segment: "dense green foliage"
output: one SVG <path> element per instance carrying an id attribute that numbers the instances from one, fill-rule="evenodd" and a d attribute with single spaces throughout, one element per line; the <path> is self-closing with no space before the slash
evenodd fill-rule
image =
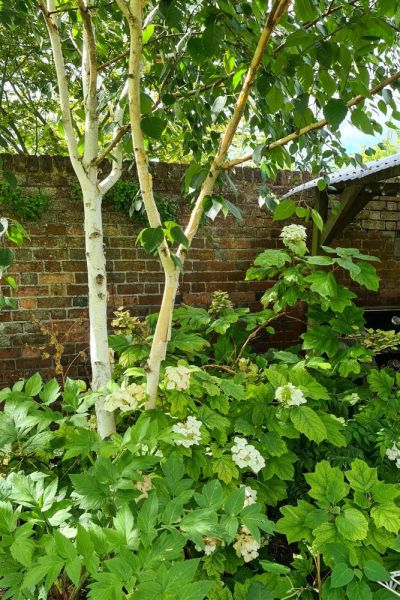
<path id="1" fill-rule="evenodd" d="M 113 382 L 109 383 L 107 406 L 117 414 L 118 432 L 109 441 L 98 438 L 91 411 L 96 395 L 86 391 L 85 383 L 68 380 L 62 392 L 54 379 L 44 385 L 39 374 L 0 392 L 5 411 L 0 416 L 0 447 L 3 473 L 0 479 L 0 586 L 7 589 L 4 598 L 23 599 L 79 597 L 79 590 L 93 600 L 157 599 L 240 600 L 265 599 L 390 600 L 391 596 L 376 583 L 387 579 L 398 563 L 400 547 L 400 487 L 398 483 L 400 377 L 387 369 L 379 370 L 373 366 L 374 352 L 366 341 L 362 311 L 354 305 L 355 295 L 337 280 L 338 269 L 346 271 L 354 281 L 374 291 L 378 282 L 372 258 L 353 249 L 326 249 L 326 256 L 309 256 L 305 244 L 305 229 L 297 225 L 283 228 L 284 249 L 263 251 L 247 274 L 249 279 L 276 279 L 263 296 L 264 309 L 257 314 L 233 306 L 226 294 L 217 293 L 209 310 L 182 305 L 174 311 L 172 336 L 159 390 L 159 410 L 143 412 L 145 364 L 155 320 L 153 315 L 142 321 L 122 309 L 116 312 L 110 344 L 117 355 Z M 310 325 L 298 346 L 285 350 L 253 351 L 251 343 L 263 330 L 273 334 L 274 322 L 286 317 L 299 300 L 308 304 Z"/>
<path id="2" fill-rule="evenodd" d="M 38 221 L 47 209 L 49 204 L 49 198 L 41 193 L 37 193 L 29 194 L 23 193 L 17 182 L 13 181 L 14 177 L 8 175 L 13 178 L 11 183 L 5 179 L 0 180 L 0 210 L 4 210 L 8 213 L 24 221 Z"/>
<path id="3" fill-rule="evenodd" d="M 296 0 L 282 20 L 263 59 L 257 82 L 252 92 L 252 103 L 246 110 L 239 144 L 252 152 L 268 176 L 273 176 L 278 166 L 290 165 L 294 161 L 317 171 L 348 159 L 340 143 L 339 125 L 347 117 L 362 132 L 372 134 L 382 132 L 382 120 L 394 128 L 399 115 L 393 93 L 397 82 L 350 110 L 345 104 L 354 96 L 369 96 L 368 91 L 398 69 L 397 43 L 400 14 L 400 2 L 359 0 L 328 6 L 324 0 Z M 190 2 L 179 0 L 150 1 L 145 3 L 144 18 L 156 10 L 144 33 L 142 116 L 142 128 L 147 140 L 150 158 L 179 160 L 190 163 L 191 188 L 205 175 L 207 162 L 217 148 L 221 129 L 232 112 L 235 99 L 255 48 L 265 16 L 266 3 L 262 0 L 225 0 Z M 12 3 L 2 3 L 0 10 L 3 46 L 0 61 L 3 83 L 0 96 L 0 143 L 8 151 L 64 152 L 63 137 L 47 35 L 35 1 L 18 0 Z M 126 79 L 127 57 L 121 50 L 127 43 L 127 29 L 114 2 L 96 0 L 90 5 L 96 31 L 98 60 L 102 77 L 99 91 L 101 134 L 105 146 L 110 139 L 112 119 L 111 105 L 118 96 Z M 76 75 L 80 68 L 81 19 L 72 0 L 58 3 L 76 132 L 81 139 L 83 130 L 82 89 Z M 305 136 L 283 148 L 278 147 L 263 156 L 263 145 L 311 124 L 323 116 L 329 121 L 328 128 Z M 127 156 L 131 155 L 131 141 L 128 134 L 125 138 Z M 24 40 L 16 46 L 15 39 Z"/>

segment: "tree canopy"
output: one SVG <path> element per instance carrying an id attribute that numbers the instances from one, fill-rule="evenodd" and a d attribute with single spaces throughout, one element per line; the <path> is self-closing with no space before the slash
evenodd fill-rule
<path id="1" fill-rule="evenodd" d="M 315 171 L 335 162 L 340 166 L 348 159 L 340 141 L 339 125 L 346 117 L 364 133 L 381 133 L 383 121 L 399 119 L 395 91 L 398 87 L 399 50 L 396 46 L 400 21 L 400 2 L 359 0 L 326 2 L 321 0 L 296 0 L 281 20 L 263 57 L 257 80 L 246 108 L 239 138 L 241 147 L 235 145 L 230 155 L 240 164 L 253 158 L 271 176 L 278 166 L 302 165 Z M 180 0 L 150 1 L 145 5 L 145 17 L 141 108 L 143 129 L 150 159 L 182 160 L 192 164 L 190 174 L 200 181 L 209 157 L 215 153 L 223 126 L 229 117 L 262 28 L 267 2 L 259 0 L 226 0 L 187 2 Z M 11 5 L 3 4 L 1 11 L 3 48 L 0 59 L 1 78 L 0 143 L 6 151 L 42 153 L 65 152 L 48 38 L 35 1 L 18 0 Z M 94 0 L 89 8 L 96 31 L 96 46 L 101 85 L 98 91 L 102 142 L 105 150 L 112 137 L 112 104 L 120 94 L 125 78 L 128 56 L 128 30 L 115 2 Z M 82 34 L 79 25 L 81 17 L 74 1 L 56 2 L 56 10 L 60 13 L 64 52 L 67 66 L 76 134 L 81 140 L 83 133 L 82 89 L 77 74 L 81 67 Z M 127 152 L 132 148 L 128 133 L 124 138 Z M 299 132 L 309 130 L 309 134 L 298 137 Z"/>

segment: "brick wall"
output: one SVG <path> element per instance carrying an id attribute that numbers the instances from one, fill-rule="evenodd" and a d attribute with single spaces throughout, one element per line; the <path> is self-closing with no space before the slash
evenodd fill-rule
<path id="1" fill-rule="evenodd" d="M 56 332 L 64 347 L 62 363 L 70 376 L 88 376 L 87 362 L 77 354 L 87 350 L 87 303 L 86 270 L 82 221 L 82 202 L 74 196 L 75 179 L 68 160 L 60 157 L 39 157 L 5 156 L 2 168 L 15 174 L 26 193 L 40 191 L 51 198 L 49 208 L 39 222 L 28 227 L 31 239 L 15 251 L 16 259 L 12 270 L 18 282 L 18 309 L 0 312 L 0 386 L 39 369 L 47 375 L 54 375 L 54 347 L 48 346 L 49 337 L 41 328 Z M 237 197 L 226 195 L 238 205 L 244 217 L 243 221 L 220 217 L 200 229 L 187 259 L 179 297 L 180 302 L 205 306 L 216 289 L 227 290 L 236 304 L 245 304 L 256 310 L 259 294 L 269 285 L 264 282 L 244 282 L 244 275 L 253 258 L 265 248 L 278 247 L 281 223 L 275 223 L 256 205 L 260 178 L 258 170 L 245 168 L 237 170 L 234 179 L 238 192 Z M 161 299 L 163 276 L 157 259 L 148 256 L 134 243 L 141 227 L 130 223 L 125 215 L 104 204 L 104 239 L 107 257 L 110 318 L 114 309 L 123 305 L 139 316 L 157 310 Z M 381 271 L 384 281 L 379 295 L 364 294 L 359 301 L 365 305 L 400 305 L 398 286 L 400 271 L 400 240 L 399 236 L 400 204 L 397 198 L 387 198 L 383 201 L 370 203 L 353 225 L 348 228 L 338 245 L 352 245 L 382 257 Z M 154 187 L 159 193 L 181 203 L 180 189 L 183 166 L 154 164 Z M 274 343 L 283 345 L 294 339 L 298 333 L 296 321 L 282 321 Z M 298 181 L 298 174 L 281 172 L 272 188 L 280 195 Z M 181 210 L 183 223 L 188 214 L 183 203 Z"/>

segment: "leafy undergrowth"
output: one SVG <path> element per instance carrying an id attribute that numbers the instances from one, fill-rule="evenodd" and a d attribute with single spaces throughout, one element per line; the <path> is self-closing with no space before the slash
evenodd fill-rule
<path id="1" fill-rule="evenodd" d="M 354 304 L 355 295 L 336 281 L 336 271 L 344 268 L 355 281 L 373 291 L 378 284 L 371 258 L 354 250 L 325 248 L 325 256 L 309 257 L 303 244 L 295 239 L 292 228 L 285 250 L 268 250 L 258 257 L 247 278 L 277 280 L 264 295 L 264 310 L 255 314 L 233 305 L 224 293 L 217 293 L 209 310 L 183 306 L 175 311 L 169 352 L 163 366 L 157 411 L 143 411 L 145 366 L 155 321 L 153 316 L 142 322 L 122 310 L 117 312 L 110 342 L 116 357 L 113 381 L 108 386 L 106 402 L 117 418 L 118 433 L 104 441 L 97 436 L 93 407 L 96 397 L 82 382 L 68 380 L 62 391 L 54 379 L 44 384 L 39 374 L 0 392 L 4 410 L 0 416 L 0 582 L 4 598 L 24 599 L 153 600 L 267 600 L 297 598 L 304 600 L 390 600 L 394 596 L 378 583 L 388 581 L 391 571 L 398 570 L 400 546 L 400 514 L 399 373 L 374 367 L 374 352 L 382 346 L 382 332 L 364 334 L 363 312 Z M 257 335 L 267 332 L 300 300 L 308 304 L 309 327 L 295 348 L 257 354 L 250 349 Z"/>

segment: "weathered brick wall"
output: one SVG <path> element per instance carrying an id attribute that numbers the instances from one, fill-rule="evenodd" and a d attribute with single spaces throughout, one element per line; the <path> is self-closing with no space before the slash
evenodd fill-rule
<path id="1" fill-rule="evenodd" d="M 75 179 L 68 160 L 60 157 L 15 157 L 3 157 L 3 168 L 15 174 L 26 193 L 40 191 L 51 198 L 48 209 L 39 222 L 28 227 L 31 239 L 15 251 L 16 259 L 13 269 L 18 285 L 18 309 L 0 312 L 0 386 L 39 369 L 47 375 L 54 375 L 54 347 L 48 345 L 49 336 L 40 331 L 44 327 L 55 332 L 64 346 L 63 365 L 70 376 L 88 375 L 87 363 L 77 355 L 88 348 L 86 268 L 84 248 L 82 202 L 74 196 Z M 201 228 L 187 259 L 179 297 L 180 302 L 199 305 L 207 305 L 214 290 L 227 290 L 235 303 L 258 308 L 257 298 L 268 284 L 264 282 L 244 282 L 244 275 L 253 258 L 266 247 L 278 247 L 282 223 L 275 223 L 256 205 L 261 176 L 256 169 L 237 169 L 234 179 L 239 195 L 230 198 L 239 206 L 244 218 L 243 222 L 221 217 Z M 158 260 L 147 255 L 134 242 L 142 225 L 131 224 L 125 215 L 105 203 L 103 212 L 108 275 L 110 318 L 114 309 L 123 305 L 139 316 L 158 309 L 161 298 L 163 277 Z M 343 238 L 337 241 L 338 245 L 353 245 L 383 258 L 380 269 L 384 279 L 380 295 L 364 294 L 359 300 L 363 305 L 400 304 L 398 285 L 400 270 L 400 206 L 398 198 L 386 198 L 384 202 L 371 202 L 356 223 L 347 229 Z M 154 188 L 172 200 L 181 202 L 181 178 L 185 168 L 178 165 L 154 164 Z M 281 320 L 275 343 L 284 344 L 295 339 L 298 322 Z M 280 195 L 298 181 L 298 174 L 281 172 L 272 188 Z M 187 210 L 182 203 L 182 222 L 187 218 Z"/>

